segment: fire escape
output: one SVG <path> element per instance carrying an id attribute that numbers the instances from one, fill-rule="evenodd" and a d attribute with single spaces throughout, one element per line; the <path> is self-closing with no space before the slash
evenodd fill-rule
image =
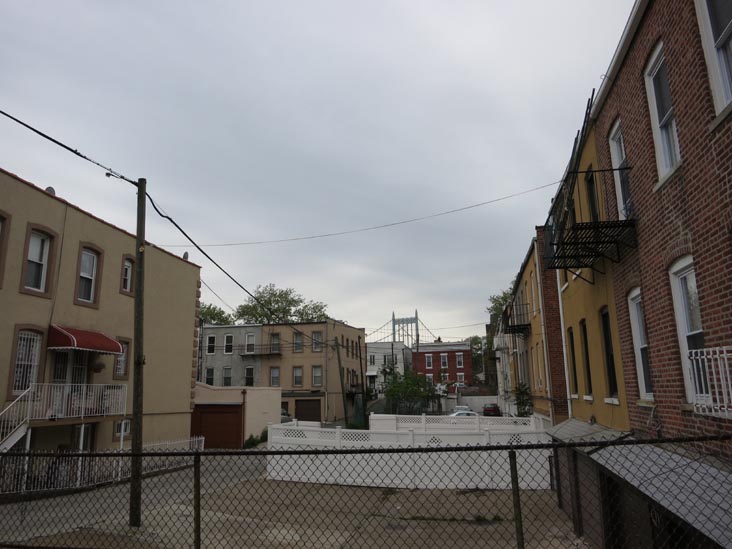
<path id="1" fill-rule="evenodd" d="M 575 139 L 571 159 L 564 179 L 553 202 L 545 228 L 544 268 L 566 270 L 589 283 L 593 283 L 579 271 L 586 269 L 600 273 L 604 273 L 600 260 L 608 260 L 617 264 L 628 249 L 636 248 L 636 235 L 634 214 L 631 204 L 629 200 L 622 206 L 627 219 L 617 220 L 601 219 L 597 210 L 591 210 L 591 221 L 577 222 L 574 201 L 574 194 L 580 173 L 592 177 L 598 173 L 617 171 L 623 188 L 629 191 L 629 167 L 623 165 L 617 169 L 580 171 L 580 160 L 583 147 L 587 138 L 588 124 L 593 98 L 589 99 L 582 128 Z"/>

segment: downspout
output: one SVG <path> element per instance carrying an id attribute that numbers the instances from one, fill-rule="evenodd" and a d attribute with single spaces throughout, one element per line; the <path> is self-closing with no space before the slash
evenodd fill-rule
<path id="1" fill-rule="evenodd" d="M 543 296 L 541 278 L 544 272 L 540 270 L 537 239 L 534 239 L 534 258 L 537 288 L 538 292 L 542 331 L 542 340 L 544 351 L 544 360 L 545 378 L 547 386 L 547 394 L 550 404 L 550 422 L 554 426 L 554 412 L 552 396 L 552 386 L 550 374 L 550 368 L 548 368 L 549 356 L 547 342 L 546 323 L 545 318 Z"/>
<path id="2" fill-rule="evenodd" d="M 562 342 L 564 366 L 565 375 L 566 395 L 568 406 L 568 416 L 569 418 L 573 417 L 572 406 L 572 400 L 570 395 L 569 376 L 567 354 L 565 336 L 565 325 L 563 311 L 563 306 L 560 276 L 559 270 L 557 270 L 556 274 L 558 297 L 561 324 Z"/>

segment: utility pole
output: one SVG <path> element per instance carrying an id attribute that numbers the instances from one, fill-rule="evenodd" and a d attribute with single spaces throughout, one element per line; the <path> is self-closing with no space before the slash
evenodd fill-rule
<path id="1" fill-rule="evenodd" d="M 363 359 L 363 355 L 361 346 L 362 342 L 359 334 L 358 339 L 358 348 L 359 366 L 361 378 L 361 389 L 362 415 L 361 419 L 364 423 L 364 427 L 367 420 L 367 416 L 366 412 L 367 408 L 366 395 L 366 380 L 364 370 Z"/>
<path id="2" fill-rule="evenodd" d="M 145 227 L 146 193 L 146 179 L 142 178 L 137 181 L 137 219 L 135 264 L 134 329 L 133 411 L 131 430 L 131 447 L 132 453 L 131 466 L 129 524 L 133 527 L 141 527 L 142 501 L 142 461 L 143 419 L 143 367 L 145 362 L 143 341 L 144 335 L 144 293 Z"/>
<path id="3" fill-rule="evenodd" d="M 343 368 L 342 366 L 341 359 L 340 344 L 337 335 L 335 338 L 335 343 L 337 355 L 339 375 L 340 379 L 342 401 L 344 409 L 344 414 L 345 426 L 348 427 L 348 422 L 347 401 L 344 382 Z"/>

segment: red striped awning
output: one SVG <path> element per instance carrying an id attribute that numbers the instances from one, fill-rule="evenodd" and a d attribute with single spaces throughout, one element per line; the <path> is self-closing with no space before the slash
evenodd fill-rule
<path id="1" fill-rule="evenodd" d="M 52 324 L 49 331 L 47 348 L 50 350 L 75 350 L 96 352 L 102 354 L 122 355 L 123 351 L 121 344 L 114 339 L 99 332 L 78 329 Z"/>

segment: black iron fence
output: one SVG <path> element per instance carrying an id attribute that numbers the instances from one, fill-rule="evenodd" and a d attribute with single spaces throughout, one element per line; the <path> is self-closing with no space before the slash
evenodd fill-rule
<path id="1" fill-rule="evenodd" d="M 729 436 L 649 441 L 624 440 L 501 446 L 345 449 L 341 450 L 156 452 L 143 454 L 143 460 L 156 464 L 143 482 L 143 525 L 139 528 L 128 527 L 129 484 L 112 474 L 108 482 L 76 490 L 18 491 L 0 496 L 0 546 L 11 547 L 344 547 L 398 547 L 641 548 L 732 547 L 732 474 L 728 468 Z M 46 454 L 1 454 L 0 480 L 10 464 L 25 460 L 36 470 L 55 475 L 59 457 Z M 89 462 L 113 472 L 124 466 L 119 455 L 99 454 L 63 454 L 81 471 Z M 171 459 L 171 467 L 160 465 Z"/>

